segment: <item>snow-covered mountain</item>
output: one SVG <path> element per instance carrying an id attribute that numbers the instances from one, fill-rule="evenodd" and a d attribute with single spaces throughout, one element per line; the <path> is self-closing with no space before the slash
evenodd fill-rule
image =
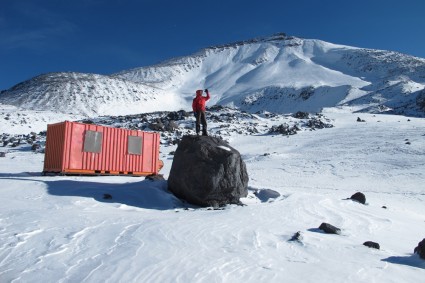
<path id="1" fill-rule="evenodd" d="M 0 94 L 0 229 L 0 282 L 249 282 L 422 282 L 425 262 L 414 250 L 424 238 L 425 122 L 425 60 L 393 52 L 363 49 L 298 38 L 277 36 L 204 49 L 195 55 L 171 60 L 155 66 L 139 68 L 108 76 L 73 73 L 52 73 L 36 77 Z M 47 123 L 74 120 L 120 128 L 160 131 L 161 140 L 160 159 L 165 163 L 160 172 L 168 180 L 179 138 L 194 133 L 195 118 L 190 112 L 170 110 L 190 109 L 194 89 L 209 88 L 213 96 L 208 105 L 219 104 L 237 108 L 214 106 L 207 111 L 208 131 L 211 136 L 221 137 L 240 152 L 249 174 L 248 197 L 240 199 L 243 206 L 231 205 L 221 208 L 199 208 L 179 200 L 167 190 L 167 180 L 152 181 L 131 176 L 42 176 Z M 340 228 L 340 234 L 327 234 L 319 228 L 325 222 Z M 359 191 L 367 198 L 364 205 L 347 198 Z M 352 111 L 400 113 L 419 117 L 357 113 Z M 376 243 L 375 248 L 369 248 L 368 242 Z"/>
<path id="2" fill-rule="evenodd" d="M 0 96 L 0 103 L 13 105 L 26 109 L 47 110 L 91 116 L 106 115 L 132 114 L 160 110 L 189 110 L 195 89 L 210 88 L 212 95 L 210 105 L 216 104 L 234 107 L 251 112 L 262 110 L 281 113 L 293 113 L 297 111 L 319 112 L 323 107 L 350 106 L 354 110 L 374 113 L 387 112 L 421 117 L 425 116 L 425 59 L 410 56 L 391 51 L 373 50 L 333 44 L 318 40 L 304 39 L 278 34 L 274 36 L 207 48 L 195 54 L 170 60 L 157 65 L 128 70 L 108 76 L 89 74 L 65 73 L 53 73 L 36 77 L 2 92 Z"/>

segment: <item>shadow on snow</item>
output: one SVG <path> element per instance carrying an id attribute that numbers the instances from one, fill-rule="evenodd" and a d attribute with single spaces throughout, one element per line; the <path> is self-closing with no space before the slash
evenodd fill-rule
<path id="1" fill-rule="evenodd" d="M 392 263 L 394 264 L 405 265 L 418 268 L 425 269 L 425 261 L 418 256 L 420 255 L 415 254 L 414 255 L 408 256 L 393 256 L 383 259 L 382 260 L 382 261 Z"/>
<path id="2" fill-rule="evenodd" d="M 67 196 L 91 198 L 99 202 L 108 203 L 117 203 L 130 206 L 147 209 L 167 210 L 186 207 L 183 202 L 170 193 L 167 188 L 167 181 L 158 181 L 144 180 L 139 182 L 123 183 L 107 183 L 83 181 L 65 180 L 62 179 L 49 181 L 26 178 L 21 177 L 35 176 L 30 171 L 29 173 L 9 174 L 0 174 L 0 179 L 8 179 L 24 181 L 34 181 L 44 183 L 47 187 L 47 191 L 50 195 L 61 196 Z M 105 195 L 110 195 L 112 198 L 105 198 Z"/>

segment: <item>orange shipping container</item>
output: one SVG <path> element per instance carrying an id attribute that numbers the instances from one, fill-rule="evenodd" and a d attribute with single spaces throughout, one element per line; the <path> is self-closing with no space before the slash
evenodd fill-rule
<path id="1" fill-rule="evenodd" d="M 87 124 L 67 121 L 48 125 L 45 153 L 44 168 L 43 173 L 82 174 L 129 175 L 137 175 L 144 176 L 157 173 L 162 168 L 163 164 L 159 157 L 159 150 L 160 138 L 158 133 L 140 131 L 109 127 L 91 124 Z"/>

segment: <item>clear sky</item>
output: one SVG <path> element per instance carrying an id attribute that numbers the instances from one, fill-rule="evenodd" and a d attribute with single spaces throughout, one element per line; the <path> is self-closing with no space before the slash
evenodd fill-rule
<path id="1" fill-rule="evenodd" d="M 0 90 L 9 88 L 18 83 L 42 73 L 68 71 L 108 74 L 136 67 L 148 66 L 174 57 L 189 55 L 203 48 L 283 32 L 290 35 L 352 46 L 396 51 L 425 58 L 425 0 L 297 0 L 293 1 L 271 0 L 102 0 L 0 0 Z"/>

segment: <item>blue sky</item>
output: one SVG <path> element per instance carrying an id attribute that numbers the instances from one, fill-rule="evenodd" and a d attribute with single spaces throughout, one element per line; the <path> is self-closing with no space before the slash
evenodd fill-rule
<path id="1" fill-rule="evenodd" d="M 298 0 L 294 1 L 272 0 L 211 0 L 207 1 L 181 0 L 104 0 L 0 0 L 0 90 L 9 88 L 18 83 L 42 73 L 68 71 L 108 74 L 132 68 L 150 65 L 175 57 L 189 55 L 205 47 L 270 35 L 280 32 L 299 37 L 323 40 L 334 43 L 369 48 L 391 50 L 425 58 L 425 0 L 358 0 L 354 1 L 334 0 Z"/>

